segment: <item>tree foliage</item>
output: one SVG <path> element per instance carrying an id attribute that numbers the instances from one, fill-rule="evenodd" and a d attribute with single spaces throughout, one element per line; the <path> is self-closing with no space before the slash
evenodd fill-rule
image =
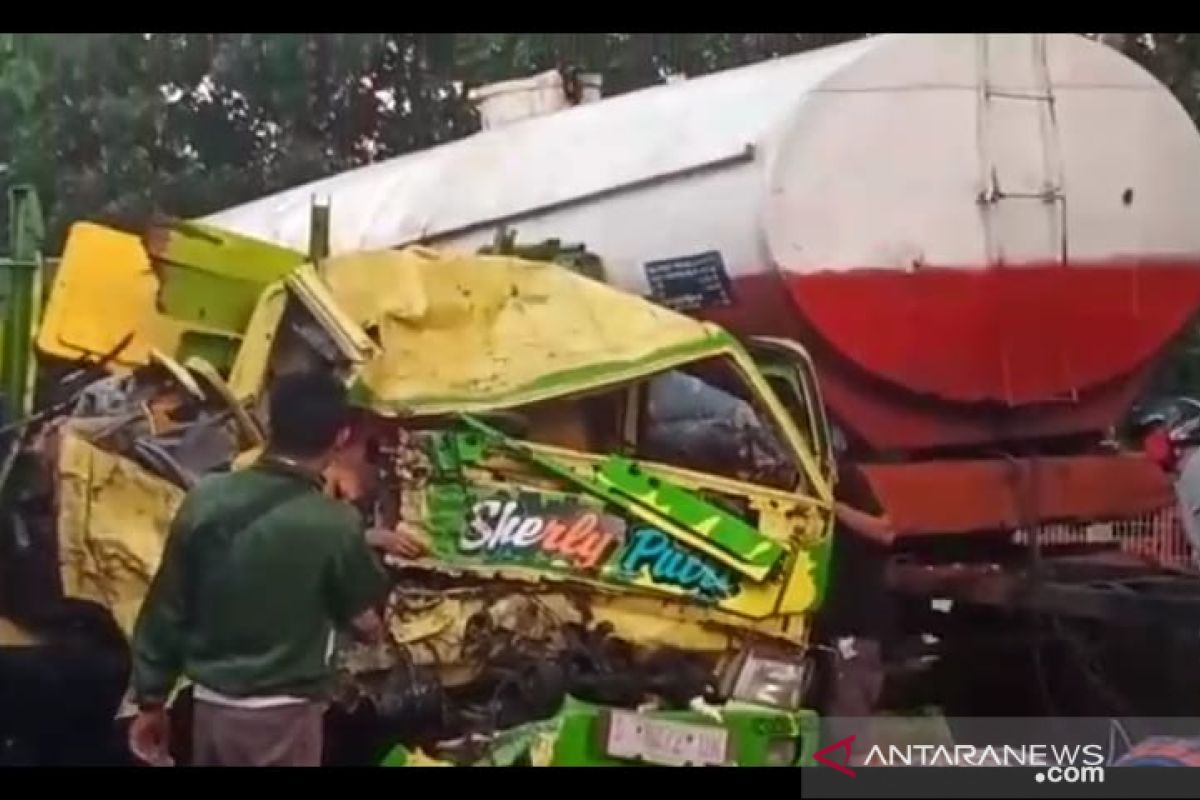
<path id="1" fill-rule="evenodd" d="M 847 34 L 152 34 L 0 34 L 0 164 L 9 164 L 9 178 L 35 183 L 49 212 L 52 241 L 59 242 L 72 220 L 89 219 L 136 227 L 157 209 L 185 217 L 202 214 L 325 175 L 452 139 L 476 131 L 479 122 L 465 98 L 471 86 L 567 65 L 604 73 L 606 94 L 659 83 L 670 72 L 698 74 L 858 36 Z"/>
<path id="2" fill-rule="evenodd" d="M 7 180 L 31 181 L 38 187 L 50 217 L 51 249 L 73 220 L 90 219 L 137 227 L 156 209 L 182 216 L 200 215 L 321 176 L 467 135 L 479 124 L 465 97 L 471 86 L 566 66 L 602 73 L 606 95 L 657 84 L 673 73 L 697 75 L 855 38 L 865 34 L 734 33 L 274 34 L 153 34 L 0 34 L 0 164 L 8 164 Z M 1109 34 L 1112 44 L 1144 64 L 1169 85 L 1193 115 L 1200 113 L 1196 80 L 1200 41 L 1196 34 Z"/>
<path id="3" fill-rule="evenodd" d="M 564 67 L 602 73 L 606 96 L 653 85 L 676 73 L 696 75 L 849 40 L 868 34 L 731 33 L 267 34 L 0 34 L 0 185 L 14 181 L 34 183 L 49 217 L 47 251 L 57 251 L 71 222 L 88 219 L 139 230 L 155 210 L 185 217 L 199 216 L 312 179 L 463 136 L 478 129 L 478 121 L 465 98 L 472 86 Z M 1200 119 L 1200 35 L 1184 33 L 1092 34 L 1142 64 L 1173 91 L 1193 119 Z M 1194 367 L 1200 329 L 1194 329 L 1160 380 L 1160 391 L 1196 391 L 1200 383 Z M 0 200 L 0 251 L 4 250 L 7 205 Z"/>

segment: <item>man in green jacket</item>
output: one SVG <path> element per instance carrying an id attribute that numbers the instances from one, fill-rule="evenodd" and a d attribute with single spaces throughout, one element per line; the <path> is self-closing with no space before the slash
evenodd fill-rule
<path id="1" fill-rule="evenodd" d="M 295 374 L 279 379 L 269 399 L 271 436 L 264 456 L 250 469 L 206 477 L 188 494 L 173 520 L 162 559 L 136 623 L 133 639 L 133 689 L 139 712 L 130 730 L 131 750 L 149 763 L 170 764 L 165 700 L 182 675 L 194 683 L 193 763 L 199 765 L 320 765 L 323 711 L 333 675 L 331 664 L 335 629 L 350 630 L 371 641 L 383 636 L 383 624 L 375 609 L 385 598 L 389 582 L 371 549 L 355 510 L 323 494 L 320 474 L 348 434 L 348 407 L 344 386 L 325 374 Z M 375 543 L 409 556 L 416 553 L 411 540 L 392 547 L 376 538 Z"/>

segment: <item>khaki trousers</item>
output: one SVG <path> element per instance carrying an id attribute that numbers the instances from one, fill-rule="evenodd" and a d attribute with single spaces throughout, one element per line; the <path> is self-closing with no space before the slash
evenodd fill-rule
<path id="1" fill-rule="evenodd" d="M 201 766 L 320 766 L 322 758 L 324 703 L 306 702 L 259 709 L 238 708 L 197 700 L 194 705 L 193 732 L 193 765 Z"/>

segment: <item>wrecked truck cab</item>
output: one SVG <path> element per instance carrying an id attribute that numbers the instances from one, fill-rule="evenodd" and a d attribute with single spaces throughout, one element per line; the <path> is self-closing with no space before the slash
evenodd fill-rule
<path id="1" fill-rule="evenodd" d="M 828 434 L 806 363 L 775 343 L 756 343 L 754 353 L 772 366 L 769 373 L 730 335 L 549 263 L 413 249 L 333 258 L 323 264 L 323 276 L 342 309 L 375 337 L 379 349 L 356 371 L 352 395 L 369 414 L 367 444 L 376 473 L 363 506 L 378 525 L 412 522 L 427 530 L 432 553 L 420 561 L 393 564 L 399 578 L 386 615 L 394 642 L 378 649 L 348 644 L 339 654 L 358 691 L 385 705 L 383 680 L 398 663 L 440 687 L 455 736 L 487 724 L 502 728 L 553 715 L 567 694 L 604 704 L 635 706 L 649 699 L 684 709 L 694 697 L 738 698 L 791 709 L 799 706 L 809 622 L 823 591 L 831 514 Z M 785 405 L 771 383 L 792 394 Z"/>
<path id="2" fill-rule="evenodd" d="M 223 379 L 206 362 L 194 357 L 181 364 L 154 349 L 148 365 L 95 381 L 79 394 L 68 414 L 46 428 L 42 443 L 56 472 L 53 503 L 60 577 L 66 597 L 100 604 L 109 610 L 121 631 L 129 637 L 150 581 L 157 568 L 171 519 L 188 489 L 207 472 L 230 469 L 240 452 L 260 446 L 264 433 L 251 415 L 234 401 Z"/>
<path id="3" fill-rule="evenodd" d="M 647 594 L 698 601 L 749 619 L 801 617 L 817 605 L 829 515 L 831 482 L 822 452 L 810 444 L 811 431 L 800 431 L 751 356 L 722 329 L 692 320 L 549 264 L 494 257 L 446 255 L 418 249 L 333 259 L 325 265 L 325 278 L 345 311 L 376 331 L 379 350 L 364 362 L 353 383 L 356 402 L 382 419 L 401 418 L 404 442 L 421 441 L 428 463 L 399 489 L 416 493 L 399 506 L 434 528 L 448 524 L 457 538 L 434 541 L 438 558 L 463 568 L 489 564 L 542 567 L 568 578 L 608 584 L 624 579 Z M 551 502 L 555 489 L 568 492 L 621 517 L 614 535 L 603 526 L 547 540 L 534 521 L 498 524 L 509 503 L 523 515 L 520 493 L 545 494 Z M 435 515 L 443 509 L 427 488 L 441 481 L 462 482 L 469 495 L 462 519 Z M 632 567 L 661 548 L 685 547 L 676 560 L 693 568 L 649 570 Z M 616 552 L 631 557 L 621 569 L 602 570 Z M 510 492 L 499 505 L 492 499 L 497 488 Z"/>
<path id="4" fill-rule="evenodd" d="M 373 524 L 418 523 L 429 533 L 430 557 L 392 565 L 397 579 L 386 610 L 391 642 L 376 649 L 346 643 L 338 650 L 341 707 L 371 706 L 390 722 L 394 741 L 433 743 L 480 737 L 554 715 L 568 695 L 610 706 L 685 708 L 698 696 L 792 709 L 799 705 L 810 619 L 823 591 L 831 518 L 831 482 L 824 417 L 802 352 L 759 341 L 748 350 L 724 332 L 548 263 L 413 249 L 341 257 L 268 276 L 253 307 L 233 314 L 186 312 L 173 318 L 170 285 L 157 286 L 158 314 L 174 321 L 175 356 L 182 356 L 200 315 L 208 322 L 200 337 L 237 343 L 224 365 L 226 403 L 259 414 L 274 376 L 293 369 L 334 369 L 345 375 L 362 413 L 353 456 L 336 482 Z M 86 462 L 63 477 L 89 518 L 60 517 L 60 540 L 103 539 L 113 571 L 107 578 L 99 561 L 76 563 L 75 588 L 95 598 L 121 597 L 119 620 L 127 631 L 157 562 L 170 513 L 183 492 L 127 457 L 71 442 Z M 94 493 L 95 459 L 141 477 L 120 482 L 129 492 Z M 254 450 L 248 444 L 234 462 L 245 464 Z M 158 281 L 172 281 L 172 270 L 158 269 Z"/>

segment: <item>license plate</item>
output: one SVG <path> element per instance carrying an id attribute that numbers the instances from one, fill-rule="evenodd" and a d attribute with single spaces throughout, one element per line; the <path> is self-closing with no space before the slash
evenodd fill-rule
<path id="1" fill-rule="evenodd" d="M 652 763 L 671 766 L 698 765 L 719 765 L 727 763 L 729 731 L 718 727 L 655 719 L 635 713 L 615 711 L 610 716 L 605 750 L 610 756 L 627 759 L 640 759 Z"/>

